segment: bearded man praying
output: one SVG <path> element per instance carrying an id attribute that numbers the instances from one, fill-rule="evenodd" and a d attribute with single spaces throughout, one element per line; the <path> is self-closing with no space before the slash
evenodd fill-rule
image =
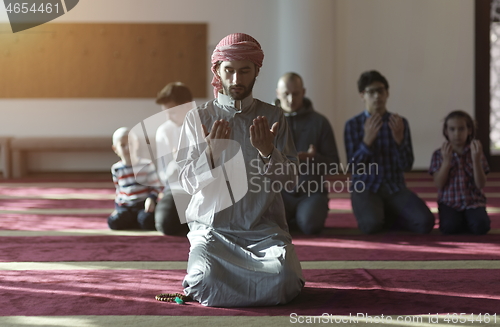
<path id="1" fill-rule="evenodd" d="M 297 181 L 297 155 L 282 109 L 253 98 L 252 89 L 262 64 L 264 55 L 260 45 L 254 38 L 246 34 L 236 33 L 223 38 L 216 47 L 211 57 L 215 99 L 189 111 L 182 127 L 177 161 L 180 167 L 180 182 L 183 188 L 193 196 L 186 212 L 189 229 L 188 237 L 191 245 L 187 273 L 183 281 L 184 293 L 203 305 L 221 307 L 274 305 L 287 303 L 299 294 L 304 284 L 301 267 L 292 244 L 286 220 L 284 206 L 280 191 L 285 188 L 292 189 Z"/>

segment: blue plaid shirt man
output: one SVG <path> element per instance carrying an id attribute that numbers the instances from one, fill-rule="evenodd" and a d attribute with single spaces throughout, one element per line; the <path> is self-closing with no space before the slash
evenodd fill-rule
<path id="1" fill-rule="evenodd" d="M 358 181 L 364 182 L 365 188 L 373 192 L 377 192 L 383 184 L 386 188 L 386 191 L 392 194 L 406 188 L 403 171 L 409 171 L 412 167 L 414 160 L 410 131 L 408 121 L 403 117 L 404 129 L 404 138 L 400 145 L 395 142 L 389 123 L 390 112 L 385 112 L 382 117 L 383 123 L 373 144 L 369 147 L 363 142 L 364 134 L 364 127 L 366 120 L 371 116 L 366 110 L 347 121 L 345 125 L 344 138 L 348 163 L 350 164 L 349 171 L 353 172 L 352 179 L 353 185 Z"/>

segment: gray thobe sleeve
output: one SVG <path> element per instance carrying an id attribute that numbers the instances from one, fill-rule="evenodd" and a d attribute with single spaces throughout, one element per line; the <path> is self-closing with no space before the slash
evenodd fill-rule
<path id="1" fill-rule="evenodd" d="M 184 190 L 191 195 L 195 194 L 218 178 L 217 174 L 217 170 L 212 170 L 209 158 L 205 150 L 207 146 L 203 133 L 201 121 L 196 111 L 192 111 L 187 114 L 182 127 L 179 145 L 179 150 L 177 160 L 180 169 L 179 178 L 179 182 Z"/>

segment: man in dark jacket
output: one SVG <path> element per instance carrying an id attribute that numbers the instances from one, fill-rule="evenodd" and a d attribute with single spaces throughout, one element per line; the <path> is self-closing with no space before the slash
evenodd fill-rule
<path id="1" fill-rule="evenodd" d="M 327 173 L 331 166 L 340 163 L 333 131 L 328 119 L 314 110 L 311 101 L 304 97 L 305 91 L 302 78 L 298 74 L 291 72 L 285 74 L 279 79 L 277 89 L 277 99 L 275 104 L 283 109 L 289 128 L 292 132 L 299 159 L 299 182 L 297 188 L 292 192 L 282 191 L 286 212 L 287 219 L 292 228 L 297 227 L 305 234 L 318 234 L 322 229 L 328 213 L 328 189 L 323 187 L 323 175 Z"/>

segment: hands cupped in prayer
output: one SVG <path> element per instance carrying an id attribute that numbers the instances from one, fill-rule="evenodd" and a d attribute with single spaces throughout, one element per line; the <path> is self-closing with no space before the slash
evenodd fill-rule
<path id="1" fill-rule="evenodd" d="M 475 160 L 479 161 L 481 160 L 482 152 L 483 152 L 482 145 L 479 140 L 474 139 L 473 141 L 472 139 L 470 146 L 472 159 Z"/>
<path id="2" fill-rule="evenodd" d="M 267 118 L 264 116 L 257 116 L 253 121 L 253 123 L 250 127 L 250 141 L 253 147 L 257 149 L 262 157 L 266 157 L 270 155 L 274 148 L 274 139 L 276 134 L 278 130 L 278 122 L 274 123 L 270 130 L 269 125 Z"/>
<path id="3" fill-rule="evenodd" d="M 403 140 L 404 136 L 404 126 L 403 119 L 397 114 L 391 114 L 390 118 L 389 119 L 389 126 L 392 132 L 392 135 L 395 141 L 399 146 Z"/>
<path id="4" fill-rule="evenodd" d="M 203 130 L 205 135 L 205 140 L 208 145 L 207 149 L 207 153 L 213 162 L 217 161 L 221 154 L 227 147 L 229 142 L 228 142 L 231 133 L 231 129 L 228 121 L 222 119 L 214 122 L 214 123 L 210 132 L 209 133 L 205 125 L 202 125 Z"/>
<path id="5" fill-rule="evenodd" d="M 316 154 L 316 149 L 314 145 L 312 144 L 310 144 L 307 152 L 298 152 L 298 157 L 299 161 L 306 161 L 308 157 L 309 158 L 314 158 Z"/>
<path id="6" fill-rule="evenodd" d="M 453 151 L 451 143 L 448 141 L 447 141 L 443 143 L 441 149 L 441 154 L 444 162 L 451 162 L 452 156 Z"/>
<path id="7" fill-rule="evenodd" d="M 363 141 L 367 146 L 371 146 L 373 142 L 374 142 L 381 127 L 383 122 L 382 123 L 382 118 L 380 114 L 376 113 L 372 115 L 365 121 L 364 128 L 364 136 Z"/>

